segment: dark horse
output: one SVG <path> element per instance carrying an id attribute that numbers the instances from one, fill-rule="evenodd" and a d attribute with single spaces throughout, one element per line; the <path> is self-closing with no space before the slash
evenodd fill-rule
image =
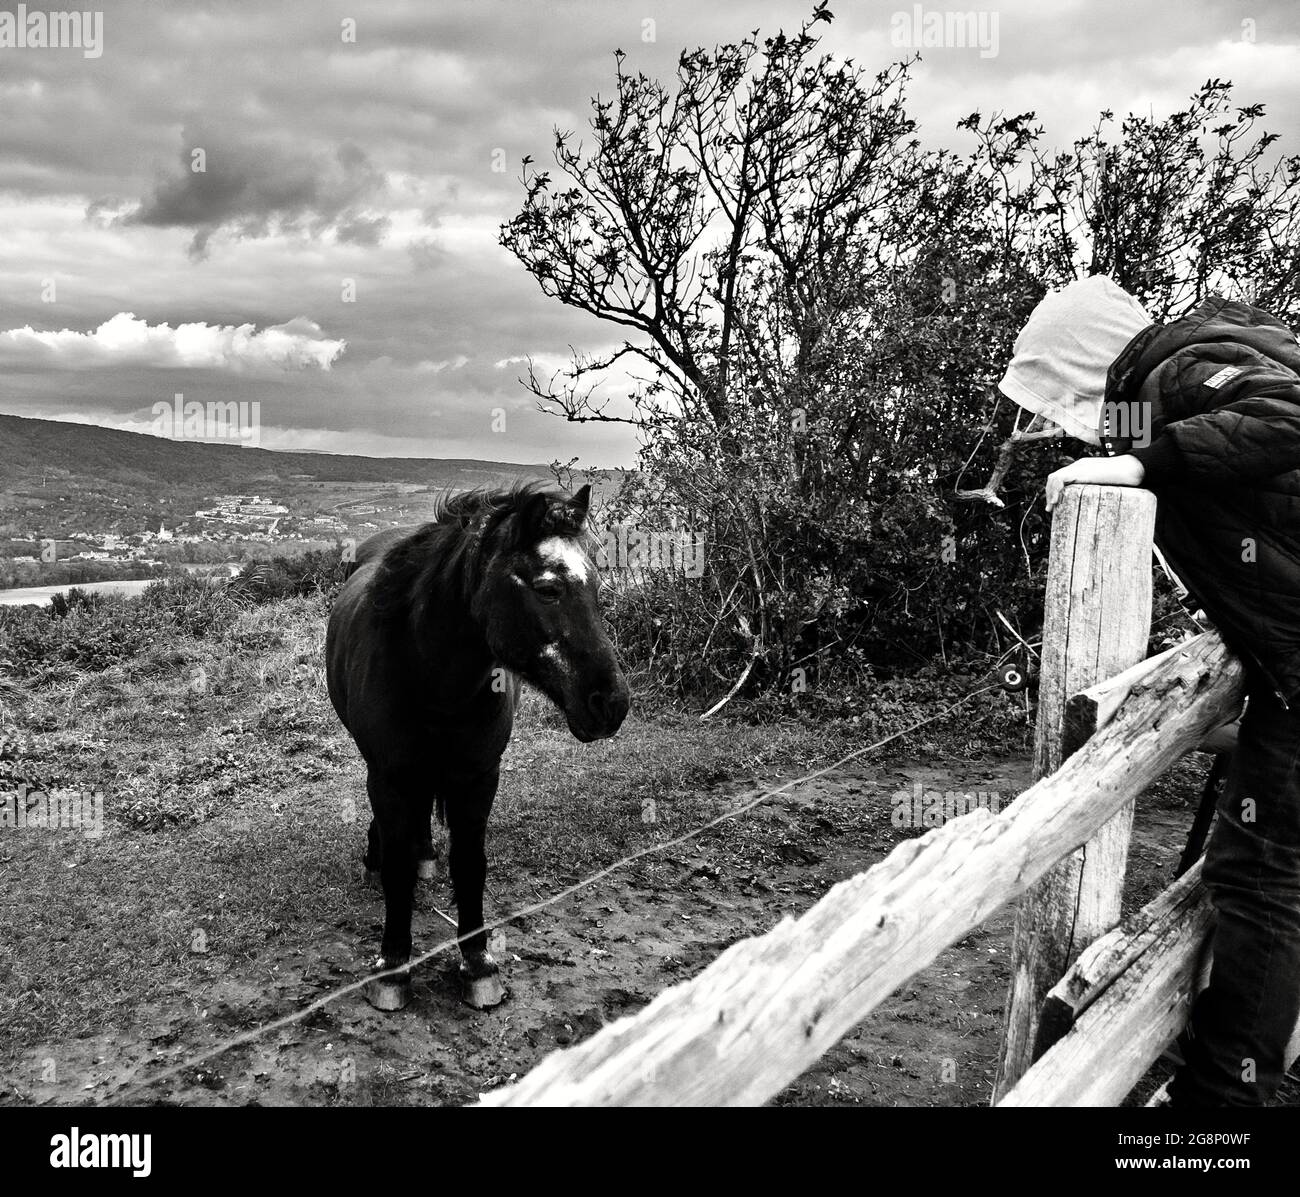
<path id="1" fill-rule="evenodd" d="M 328 689 L 333 705 L 368 766 L 367 788 L 373 813 L 365 864 L 380 873 L 385 901 L 385 921 L 377 972 L 399 968 L 410 960 L 413 893 L 422 862 L 432 862 L 430 821 L 433 808 L 449 830 L 449 866 L 457 907 L 464 999 L 478 1008 L 497 1004 L 505 996 L 483 927 L 483 891 L 486 874 L 485 829 L 498 784 L 500 758 L 510 738 L 522 677 L 541 689 L 564 713 L 573 736 L 585 742 L 615 734 L 629 709 L 629 692 L 598 614 L 596 569 L 587 552 L 586 524 L 590 486 L 572 496 L 532 482 L 509 489 L 463 493 L 442 502 L 436 519 L 415 529 L 394 529 L 374 535 L 356 550 L 356 567 L 332 605 L 326 644 Z M 369 981 L 365 996 L 380 1009 L 399 1009 L 411 999 L 409 970 Z"/>

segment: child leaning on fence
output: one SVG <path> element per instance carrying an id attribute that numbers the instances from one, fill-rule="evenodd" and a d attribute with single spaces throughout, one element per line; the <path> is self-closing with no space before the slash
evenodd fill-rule
<path id="1" fill-rule="evenodd" d="M 1145 487 L 1157 494 L 1156 543 L 1195 601 L 1245 664 L 1249 697 L 1202 871 L 1217 914 L 1210 985 L 1198 996 L 1180 1045 L 1184 1059 L 1169 1090 L 1175 1107 L 1259 1105 L 1268 1101 L 1283 1080 L 1286 1046 L 1300 1016 L 1300 344 L 1283 322 L 1247 304 L 1209 297 L 1172 324 L 1155 324 L 1137 301 L 1109 278 L 1095 275 L 1045 296 L 1021 331 L 1000 389 L 1007 397 L 1109 455 L 1080 459 L 1050 475 L 1046 486 L 1049 510 L 1071 482 Z"/>

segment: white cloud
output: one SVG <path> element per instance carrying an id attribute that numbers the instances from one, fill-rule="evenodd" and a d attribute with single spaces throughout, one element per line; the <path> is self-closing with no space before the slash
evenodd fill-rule
<path id="1" fill-rule="evenodd" d="M 437 360 L 423 360 L 417 363 L 414 368 L 417 373 L 439 373 L 447 369 L 456 370 L 462 369 L 470 360 L 466 355 L 460 354 L 451 359 Z"/>
<path id="2" fill-rule="evenodd" d="M 166 323 L 152 326 L 129 312 L 120 312 L 89 333 L 68 329 L 40 332 L 28 326 L 0 332 L 0 367 L 74 370 L 119 366 L 144 366 L 166 368 L 201 368 L 227 370 L 299 370 L 316 367 L 327 371 L 346 348 L 346 341 L 323 338 L 319 325 L 303 316 L 257 331 L 254 325 L 212 325 L 202 322 L 181 324 L 174 328 Z"/>
<path id="3" fill-rule="evenodd" d="M 538 352 L 530 354 L 519 354 L 499 359 L 493 363 L 495 369 L 502 370 L 512 367 L 522 367 L 526 369 L 530 363 L 540 377 L 549 377 L 554 374 L 567 371 L 572 367 L 573 359 L 571 355 L 558 354 L 545 352 Z"/>

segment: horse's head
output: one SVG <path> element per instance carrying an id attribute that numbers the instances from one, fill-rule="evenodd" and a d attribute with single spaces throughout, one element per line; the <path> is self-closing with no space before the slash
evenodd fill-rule
<path id="1" fill-rule="evenodd" d="M 598 572 L 586 549 L 586 523 L 591 487 L 585 486 L 572 497 L 542 490 L 529 495 L 516 515 L 513 533 L 489 567 L 475 607 L 492 653 L 503 664 L 542 690 L 564 713 L 573 736 L 585 742 L 614 735 L 629 710 L 629 691 L 600 618 L 598 603 Z"/>

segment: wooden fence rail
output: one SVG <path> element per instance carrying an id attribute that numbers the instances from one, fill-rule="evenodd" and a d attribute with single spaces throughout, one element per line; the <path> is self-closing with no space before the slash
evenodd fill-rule
<path id="1" fill-rule="evenodd" d="M 1140 912 L 1129 926 L 1107 933 L 1090 946 L 1049 996 L 1043 1019 L 1071 1017 L 1070 1027 L 997 1103 L 1001 1106 L 1117 1106 L 1185 1024 L 1213 916 L 1197 865 Z"/>
<path id="2" fill-rule="evenodd" d="M 1201 881 L 1199 863 L 1120 927 L 1095 941 L 1049 994 L 1043 1013 L 1043 1025 L 1056 1025 L 1061 1035 L 997 1104 L 1001 1106 L 1108 1106 L 1120 1103 L 1184 1026 L 1194 996 L 1208 981 L 1212 959 L 1207 940 L 1214 918 L 1208 891 Z M 1300 1027 L 1297 1023 L 1284 1055 L 1288 1069 L 1300 1056 Z"/>

